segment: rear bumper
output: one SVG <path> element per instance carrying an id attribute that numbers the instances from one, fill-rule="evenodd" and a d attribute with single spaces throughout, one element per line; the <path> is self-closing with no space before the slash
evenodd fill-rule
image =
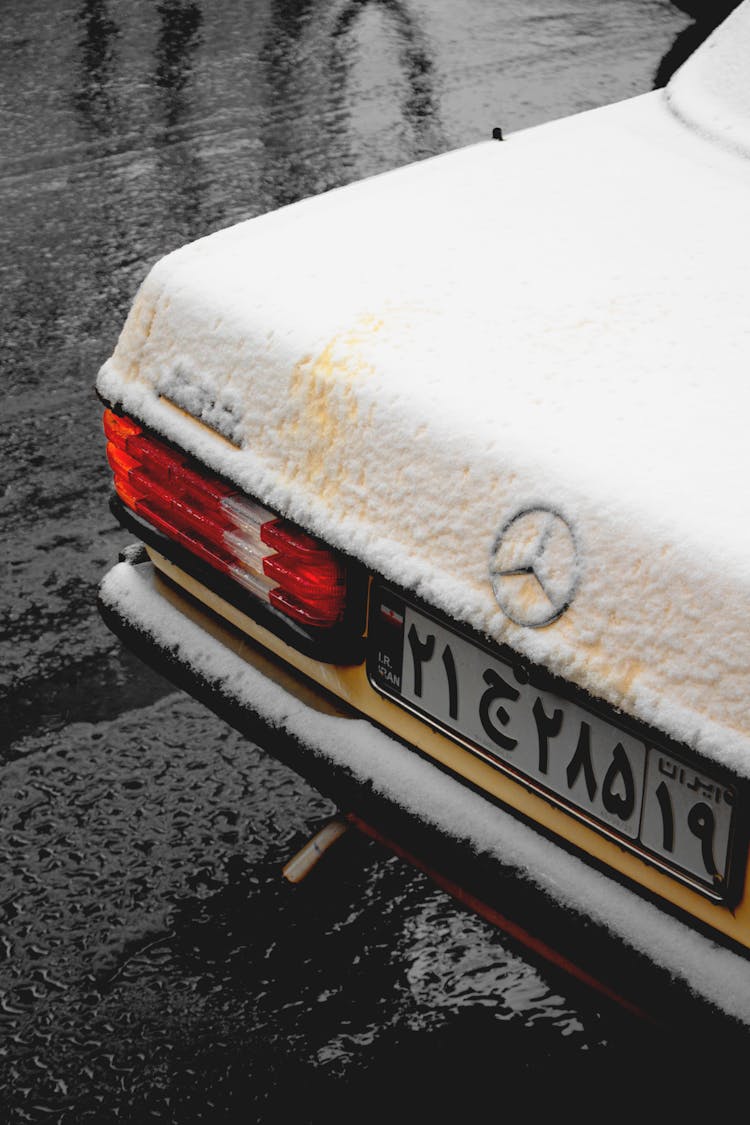
<path id="1" fill-rule="evenodd" d="M 493 921 L 513 920 L 508 930 L 521 940 L 530 935 L 539 955 L 547 958 L 552 945 L 566 964 L 582 965 L 588 978 L 679 1026 L 685 1007 L 706 1006 L 706 1015 L 719 1015 L 722 1033 L 750 1023 L 750 976 L 745 958 L 715 943 L 610 878 L 593 869 L 393 737 L 304 674 L 284 664 L 160 575 L 150 562 L 121 561 L 102 580 L 99 608 L 109 627 L 150 664 L 307 779 L 342 809 L 358 818 L 474 908 L 485 904 Z"/>

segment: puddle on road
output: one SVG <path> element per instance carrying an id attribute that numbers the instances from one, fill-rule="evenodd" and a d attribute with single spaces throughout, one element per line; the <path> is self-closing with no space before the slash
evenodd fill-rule
<path id="1" fill-rule="evenodd" d="M 10 761 L 27 753 L 55 747 L 57 734 L 73 724 L 84 722 L 97 723 L 149 705 L 173 693 L 174 686 L 117 643 L 108 645 L 109 651 L 85 657 L 72 663 L 64 661 L 51 673 L 47 670 L 25 680 L 3 705 L 0 717 L 0 762 Z M 103 624 L 94 622 L 109 642 Z"/>
<path id="2" fill-rule="evenodd" d="M 428 1075 L 450 1068 L 474 1074 L 481 1088 L 496 1072 L 484 1069 L 493 1053 L 511 1058 L 520 1075 L 538 1068 L 583 1067 L 602 1047 L 604 1033 L 596 1010 L 572 1006 L 537 971 L 506 948 L 498 932 L 458 908 L 422 875 L 350 832 L 309 880 L 294 888 L 280 877 L 283 864 L 333 807 L 303 782 L 184 696 L 176 695 L 112 723 L 71 725 L 56 746 L 7 765 L 2 776 L 4 827 L 0 848 L 2 942 L 0 972 L 0 1096 L 42 1121 L 42 1107 L 72 1122 L 149 1119 L 210 1120 L 243 1107 L 244 1120 L 281 1121 L 304 1088 L 314 1121 L 335 1092 L 338 1113 L 362 1100 L 385 1111 L 397 1078 L 405 1084 L 400 1096 L 437 1109 L 443 1097 Z"/>

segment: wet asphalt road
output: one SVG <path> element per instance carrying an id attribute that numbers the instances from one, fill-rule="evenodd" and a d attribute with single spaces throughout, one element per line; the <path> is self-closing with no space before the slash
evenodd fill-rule
<path id="1" fill-rule="evenodd" d="M 496 931 L 459 909 L 422 876 L 364 843 L 347 843 L 310 885 L 293 890 L 280 879 L 280 866 L 332 808 L 298 778 L 122 651 L 100 622 L 94 607 L 97 581 L 128 539 L 112 520 L 93 379 L 112 347 L 136 288 L 154 259 L 185 241 L 289 201 L 419 157 L 487 137 L 496 124 L 509 131 L 649 90 L 661 61 L 690 19 L 663 0 L 533 0 L 527 3 L 371 2 L 144 0 L 4 0 L 0 27 L 2 464 L 0 489 L 4 579 L 0 592 L 1 643 L 0 1109 L 7 1121 L 319 1121 L 369 1109 L 402 1119 L 408 1106 L 438 1118 L 503 1082 L 524 1090 L 529 1105 L 544 1096 L 575 1099 L 574 1076 L 617 1068 L 637 1050 L 638 1034 L 524 960 Z"/>

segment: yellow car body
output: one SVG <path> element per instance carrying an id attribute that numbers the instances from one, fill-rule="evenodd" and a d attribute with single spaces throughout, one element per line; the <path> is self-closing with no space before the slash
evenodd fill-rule
<path id="1" fill-rule="evenodd" d="M 119 517 L 145 545 L 149 561 L 125 559 L 102 582 L 101 606 L 112 626 L 224 695 L 230 714 L 255 712 L 309 756 L 352 775 L 363 794 L 377 794 L 510 867 L 562 906 L 603 927 L 741 1021 L 750 1023 L 748 844 L 750 633 L 743 461 L 747 345 L 746 298 L 750 121 L 740 59 L 750 39 L 750 8 L 746 1 L 661 92 L 432 160 L 309 200 L 194 243 L 159 262 L 142 286 L 114 354 L 99 373 Z M 685 228 L 700 207 L 710 208 L 711 223 Z"/>

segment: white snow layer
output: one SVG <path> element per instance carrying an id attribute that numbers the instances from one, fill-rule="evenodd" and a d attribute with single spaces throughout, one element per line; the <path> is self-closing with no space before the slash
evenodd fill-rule
<path id="1" fill-rule="evenodd" d="M 187 245 L 154 265 L 139 293 L 113 355 L 99 373 L 98 390 L 250 492 L 449 613 L 745 775 L 750 777 L 750 447 L 747 436 L 750 402 L 750 161 L 689 127 L 689 71 L 673 86 L 683 108 L 680 117 L 670 110 L 671 88 L 442 156 L 295 204 Z M 537 629 L 516 626 L 497 608 L 487 566 L 496 531 L 518 510 L 537 504 L 562 512 L 574 529 L 581 556 L 581 581 L 571 608 L 550 626 Z M 223 441 L 173 408 L 170 398 L 231 440 Z M 747 3 L 737 15 L 747 52 L 750 23 Z M 710 130 L 727 104 L 715 100 Z M 690 70 L 707 83 L 699 59 Z"/>
<path id="2" fill-rule="evenodd" d="M 375 792 L 410 810 L 424 821 L 511 868 L 566 908 L 576 910 L 603 926 L 628 945 L 646 955 L 692 991 L 735 1019 L 750 1026 L 750 980 L 745 959 L 712 942 L 582 863 L 363 720 L 337 717 L 317 712 L 267 678 L 184 615 L 158 593 L 150 571 L 121 562 L 106 575 L 99 592 L 105 603 L 209 681 L 218 682 L 228 697 L 258 713 L 273 726 L 294 737 L 312 753 L 344 768 L 355 778 L 372 783 Z"/>

